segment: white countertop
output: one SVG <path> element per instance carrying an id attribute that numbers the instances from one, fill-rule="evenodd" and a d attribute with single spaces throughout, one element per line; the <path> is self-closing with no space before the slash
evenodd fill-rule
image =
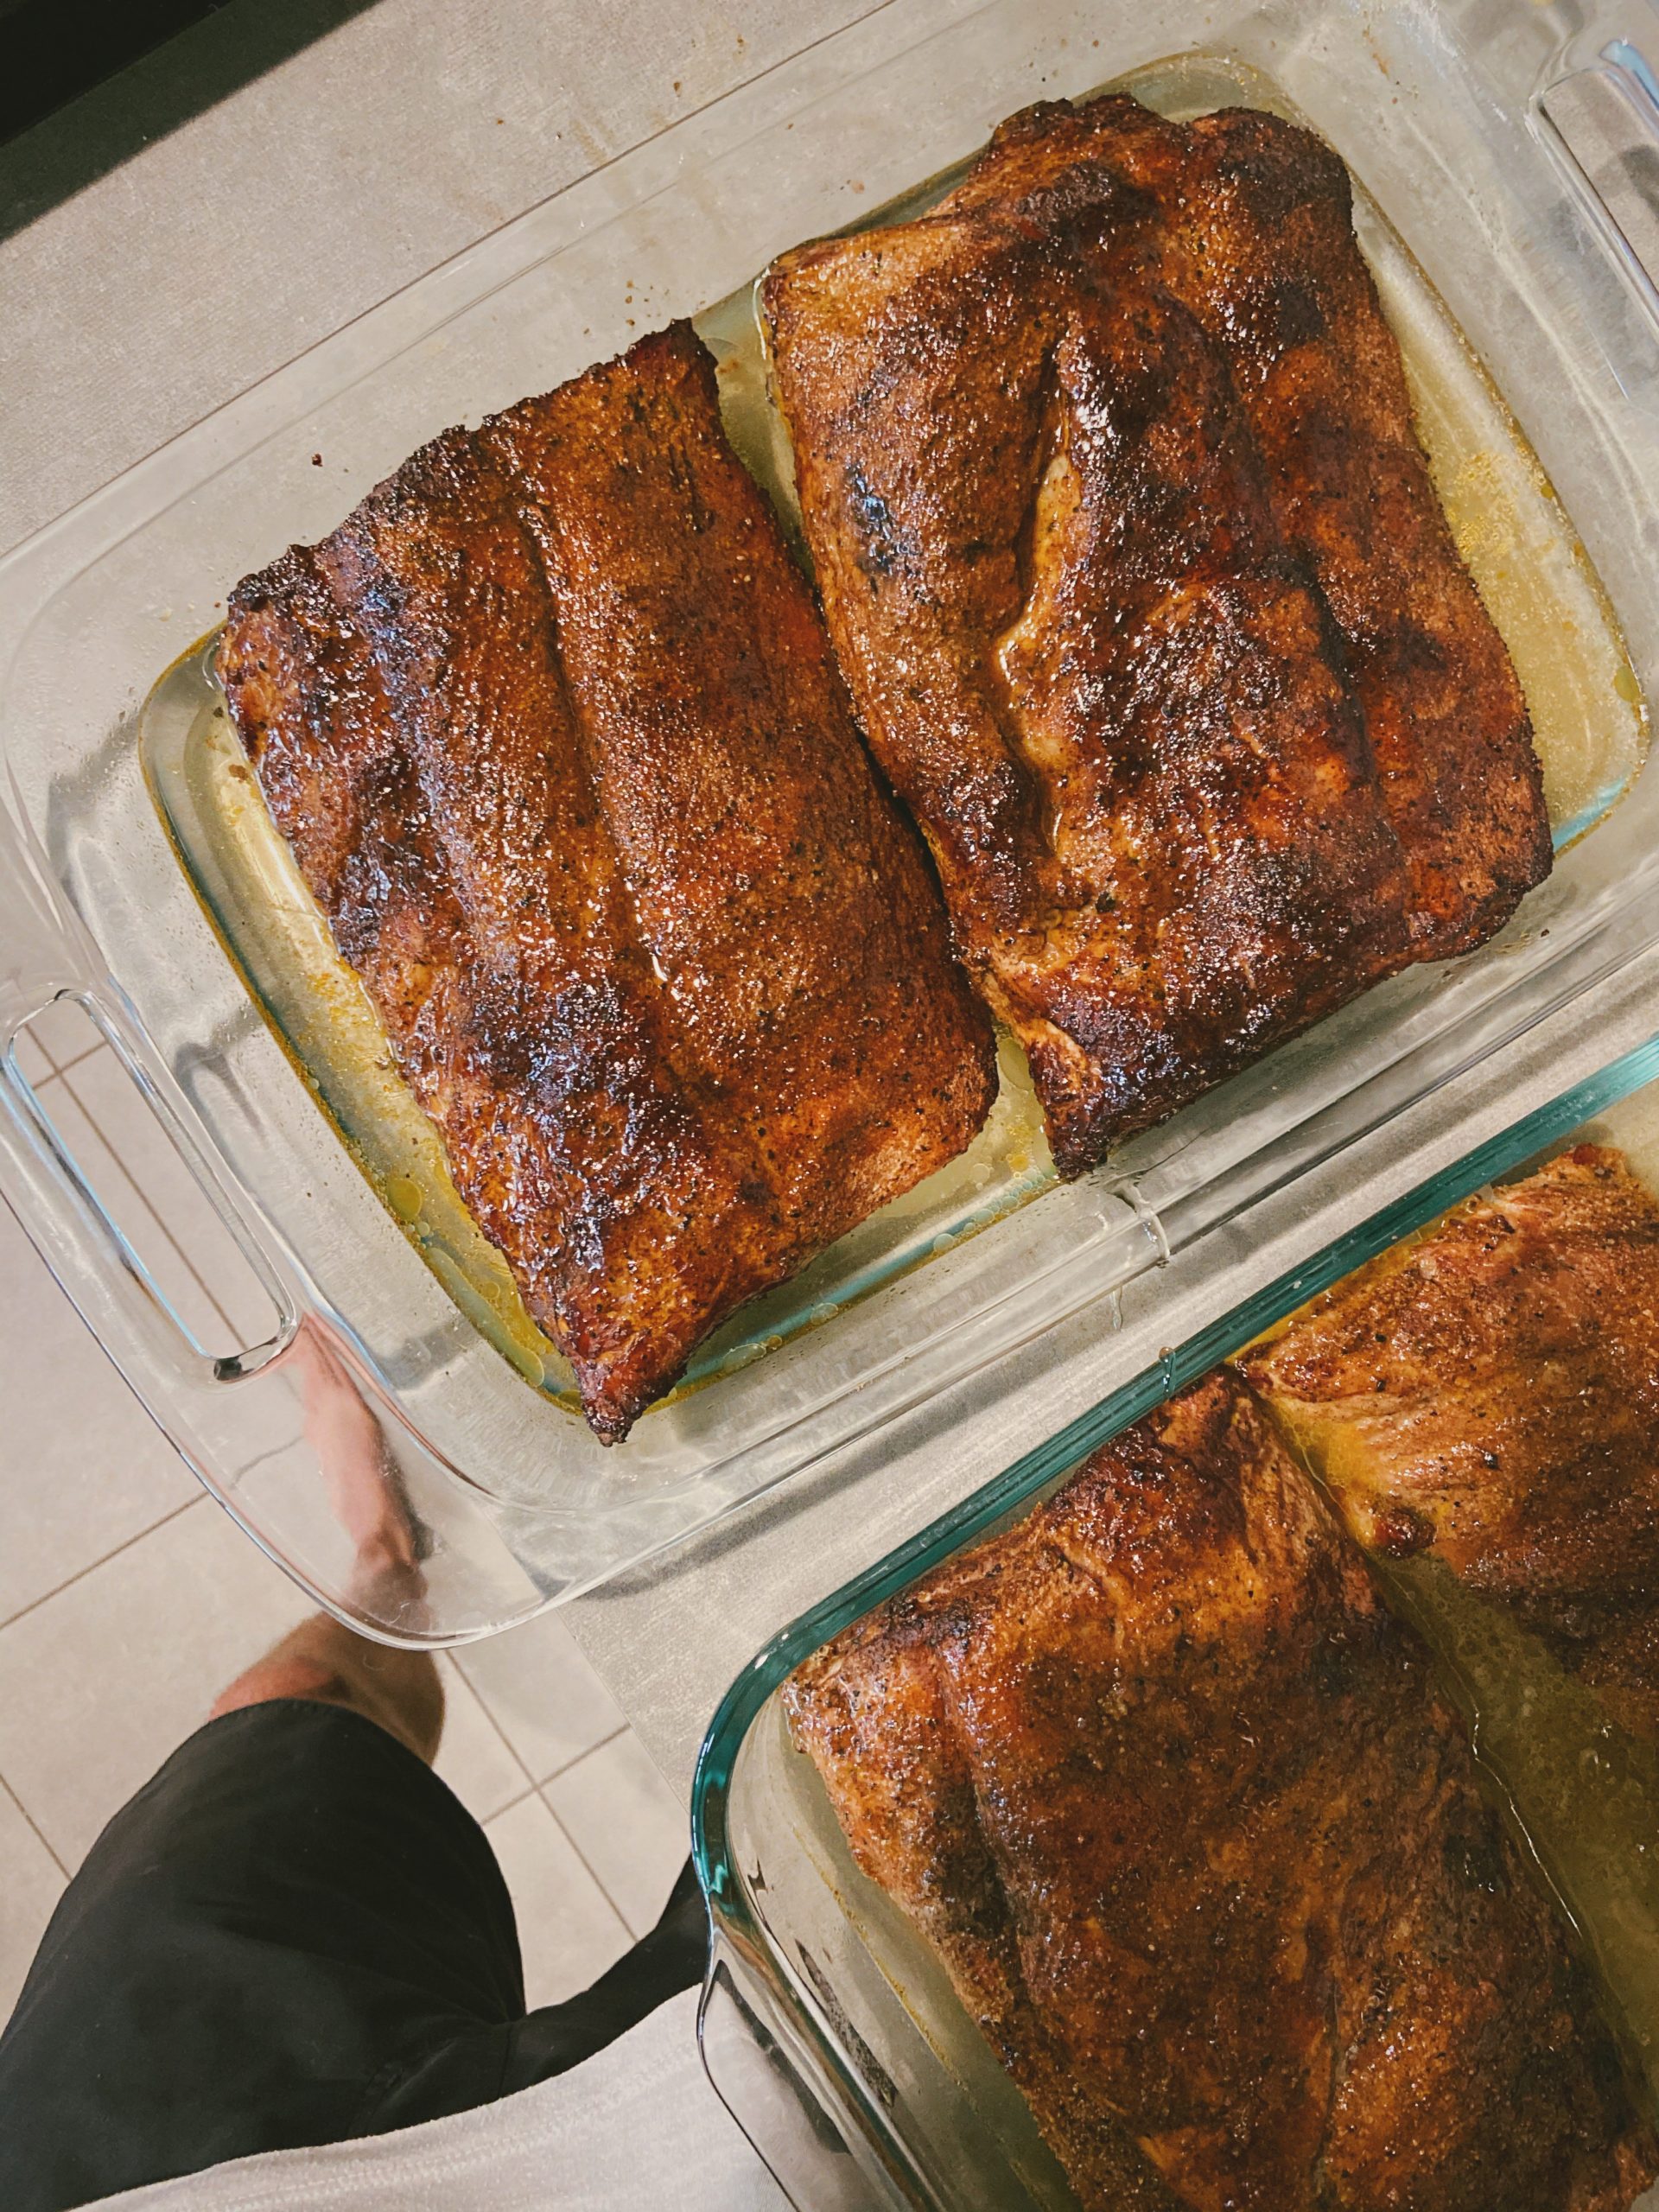
<path id="1" fill-rule="evenodd" d="M 872 10 L 863 0 L 384 0 L 0 245 L 0 377 L 8 432 L 0 444 L 0 552 L 8 550 L 184 429 L 381 299 L 585 174 Z"/>

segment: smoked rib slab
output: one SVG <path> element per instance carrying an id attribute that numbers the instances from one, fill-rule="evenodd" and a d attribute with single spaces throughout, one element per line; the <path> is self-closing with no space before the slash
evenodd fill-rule
<path id="1" fill-rule="evenodd" d="M 1318 136 L 1265 111 L 1234 108 L 1176 126 L 1120 95 L 1059 112 L 1045 131 L 1071 132 L 1084 159 L 1097 152 L 1156 205 L 1176 283 L 1226 360 L 1264 464 L 1273 505 L 1287 543 L 1312 569 L 1334 619 L 1376 760 L 1385 808 L 1400 837 L 1412 877 L 1411 933 L 1414 957 L 1437 959 L 1484 942 L 1551 867 L 1549 830 L 1526 704 L 1510 658 L 1454 545 L 1415 430 L 1402 359 L 1354 236 L 1351 182 L 1344 162 Z"/>
<path id="2" fill-rule="evenodd" d="M 696 1344 L 725 1317 L 964 1147 L 995 1090 L 991 1029 L 950 959 L 944 917 L 922 851 L 871 772 L 809 591 L 721 429 L 713 360 L 682 324 L 552 392 L 424 447 L 316 548 L 296 548 L 235 591 L 219 665 L 232 715 L 276 823 L 386 1027 L 400 1070 L 439 1131 L 458 1192 L 511 1266 L 530 1313 L 571 1361 L 590 1426 L 610 1442 L 678 1377 Z"/>
<path id="3" fill-rule="evenodd" d="M 1411 424 L 1401 362 L 1352 236 L 1346 172 L 1307 132 L 1252 114 L 1175 127 L 1122 99 L 1017 116 L 938 207 L 912 222 L 798 248 L 776 263 L 763 288 L 779 396 L 793 440 L 802 512 L 830 631 L 869 741 L 932 845 L 963 958 L 1028 1052 L 1061 1171 L 1074 1173 L 1386 974 L 1489 936 L 1550 862 L 1538 766 L 1513 669 L 1450 542 Z"/>
<path id="4" fill-rule="evenodd" d="M 1315 1301 L 1277 1337 L 1242 1357 L 1238 1365 L 1324 1477 L 1359 1541 L 1393 1557 L 1432 1551 L 1469 1585 L 1501 1602 L 1631 1729 L 1659 1737 L 1659 1205 L 1615 1149 L 1586 1143 L 1522 1180 L 1466 1204 L 1427 1236 L 1384 1255 Z"/>
<path id="5" fill-rule="evenodd" d="M 1221 1373 L 1122 1434 L 1014 1531 L 964 1554 L 844 1633 L 799 1669 L 785 1693 L 796 1738 L 816 1761 L 855 1856 L 932 1942 L 1092 2212 L 1186 2205 L 1205 2212 L 1624 2212 L 1656 2169 L 1659 2150 L 1635 2113 L 1585 1973 L 1477 1782 L 1463 1726 L 1434 1688 L 1425 1649 L 1383 1606 L 1360 1556 L 1248 1393 Z"/>

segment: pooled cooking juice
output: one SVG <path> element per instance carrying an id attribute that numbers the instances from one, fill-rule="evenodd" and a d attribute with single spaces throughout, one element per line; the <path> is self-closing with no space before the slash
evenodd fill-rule
<path id="1" fill-rule="evenodd" d="M 1659 2103 L 1659 1748 L 1639 1740 L 1610 1720 L 1594 1693 L 1570 1677 L 1502 1605 L 1463 1586 L 1442 1562 L 1425 1558 L 1389 1564 L 1383 1575 L 1391 1595 L 1436 1651 L 1469 1721 L 1477 1752 L 1500 1783 L 1527 1843 L 1585 1943 L 1655 2098 Z"/>

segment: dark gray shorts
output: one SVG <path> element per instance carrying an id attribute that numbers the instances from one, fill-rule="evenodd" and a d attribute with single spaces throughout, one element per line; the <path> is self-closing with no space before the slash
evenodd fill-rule
<path id="1" fill-rule="evenodd" d="M 255 2152 L 374 2134 L 482 2104 L 566 2069 L 699 1978 L 705 1942 L 702 1908 L 688 1866 L 658 1928 L 582 1996 L 526 2014 L 517 1929 L 506 1888 L 482 1829 L 445 1785 L 406 1747 L 361 1715 L 315 1702 L 284 1700 L 232 1713 L 200 1729 L 108 1825 L 58 1906 L 0 2046 L 0 2203 L 10 2212 L 62 2212 L 100 2196 Z"/>

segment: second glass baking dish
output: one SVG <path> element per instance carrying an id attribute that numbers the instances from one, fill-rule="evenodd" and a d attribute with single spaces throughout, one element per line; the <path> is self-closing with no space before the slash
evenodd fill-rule
<path id="1" fill-rule="evenodd" d="M 1018 1349 L 1412 1106 L 1659 941 L 1659 779 L 1639 765 L 1642 704 L 1659 683 L 1656 306 L 1629 183 L 1659 125 L 1637 43 L 1652 18 L 1635 0 L 1531 11 L 1452 0 L 1379 10 L 1360 0 L 1151 0 L 1132 10 L 1058 0 L 906 0 L 866 18 L 550 201 L 283 371 L 10 557 L 0 571 L 1 1046 L 56 995 L 86 1006 L 207 1195 L 247 1271 L 257 1321 L 220 1343 L 182 1332 L 147 1267 L 121 1236 L 10 1052 L 0 1052 L 0 1182 L 39 1246 L 150 1411 L 232 1512 L 316 1595 L 374 1632 L 422 1642 L 484 1634 L 619 1571 Z M 445 1262 L 447 1235 L 383 1160 L 366 1181 L 316 1103 L 369 1150 L 273 987 L 276 968 L 210 864 L 231 848 L 186 817 L 205 791 L 186 758 L 202 664 L 180 648 L 211 630 L 228 585 L 294 538 L 314 538 L 423 437 L 574 373 L 671 316 L 737 302 L 771 256 L 944 174 L 1027 99 L 1089 91 L 1141 71 L 1177 105 L 1262 96 L 1288 103 L 1338 147 L 1388 225 L 1367 240 L 1390 283 L 1444 302 L 1529 440 L 1536 467 L 1455 338 L 1418 362 L 1420 404 L 1452 388 L 1485 395 L 1487 429 L 1457 445 L 1469 550 L 1495 600 L 1519 581 L 1511 638 L 1541 702 L 1567 669 L 1599 671 L 1554 719 L 1557 872 L 1497 940 L 1464 963 L 1399 977 L 1068 1188 L 1048 1188 L 1014 1096 L 987 1180 L 918 1206 L 717 1348 L 709 1374 L 607 1454 L 584 1431 L 538 1354 L 497 1327 L 491 1297 Z M 308 1334 L 375 1428 L 378 1451 L 422 1533 L 423 1573 L 394 1597 L 355 1590 L 296 1342 Z M 1526 613 L 1529 577 L 1554 575 L 1544 610 Z M 1481 545 L 1479 523 L 1503 509 L 1508 537 Z M 716 315 L 709 333 L 737 358 L 739 338 Z M 1609 644 L 1603 587 L 1629 657 Z"/>
<path id="2" fill-rule="evenodd" d="M 1650 1191 L 1659 1192 L 1659 1038 L 1513 1126 L 1199 1332 L 960 1506 L 832 1595 L 778 1637 L 733 1686 L 707 1734 L 693 1792 L 694 1847 L 713 1916 L 714 1941 L 701 2018 L 704 2057 L 715 2083 L 802 2212 L 874 2204 L 960 2212 L 965 2208 L 1074 2208 L 1065 2178 L 938 1963 L 898 1908 L 855 1866 L 811 1761 L 791 1744 L 779 1691 L 795 1668 L 845 1627 L 963 1550 L 1016 1521 L 1070 1476 L 1089 1452 L 1351 1270 L 1489 1184 L 1507 1181 L 1580 1141 L 1618 1146 Z M 1433 1560 L 1394 1570 L 1399 1597 L 1434 1643 L 1474 1712 L 1477 1744 L 1498 1789 L 1521 1802 L 1529 1838 L 1587 1941 L 1659 2101 L 1659 1872 L 1649 1847 L 1659 1813 L 1659 1758 L 1612 1726 L 1492 1604 L 1468 1597 Z M 1658 2188 L 1642 2199 L 1640 2212 L 1659 2206 Z"/>

